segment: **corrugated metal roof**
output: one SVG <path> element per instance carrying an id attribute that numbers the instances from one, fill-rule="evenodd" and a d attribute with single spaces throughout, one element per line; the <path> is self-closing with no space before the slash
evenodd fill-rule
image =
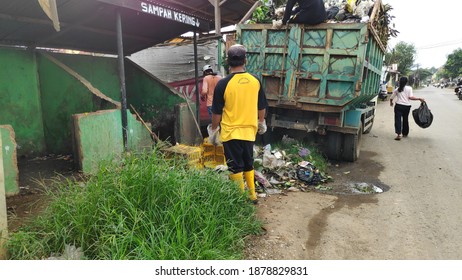
<path id="1" fill-rule="evenodd" d="M 51 21 L 44 12 L 36 0 L 0 0 L 0 45 L 18 45 L 30 47 L 61 48 L 112 54 L 117 53 L 116 34 L 116 9 L 120 10 L 122 17 L 122 22 L 124 51 L 126 55 L 139 51 L 193 30 L 193 26 L 151 14 L 131 8 L 121 8 L 120 5 L 139 5 L 143 2 L 145 6 L 160 7 L 189 16 L 196 18 L 201 21 L 200 28 L 205 31 L 214 30 L 214 6 L 207 0 L 147 0 L 143 1 L 133 0 L 56 0 L 61 30 L 60 32 L 56 32 Z M 237 23 L 247 12 L 257 0 L 221 0 L 221 13 L 223 26 Z M 115 5 L 108 4 L 109 1 Z"/>

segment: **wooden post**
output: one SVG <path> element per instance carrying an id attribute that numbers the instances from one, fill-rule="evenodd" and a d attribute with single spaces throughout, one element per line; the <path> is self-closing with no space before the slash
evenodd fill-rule
<path id="1" fill-rule="evenodd" d="M 221 15 L 220 2 L 219 0 L 215 0 L 213 6 L 214 4 L 215 18 L 215 29 L 216 35 L 221 35 Z"/>
<path id="2" fill-rule="evenodd" d="M 7 229 L 7 211 L 6 207 L 5 188 L 4 170 L 3 163 L 3 150 L 1 132 L 0 130 L 0 260 L 7 259 L 7 251 L 4 247 L 8 232 Z"/>

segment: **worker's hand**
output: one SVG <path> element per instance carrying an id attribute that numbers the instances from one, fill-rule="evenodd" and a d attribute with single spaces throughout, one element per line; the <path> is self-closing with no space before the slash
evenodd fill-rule
<path id="1" fill-rule="evenodd" d="M 221 144 L 220 139 L 220 126 L 216 126 L 218 127 L 214 130 L 212 130 L 212 126 L 210 123 L 207 127 L 207 131 L 209 135 L 209 137 L 208 139 L 210 144 L 217 146 Z"/>
<path id="2" fill-rule="evenodd" d="M 267 129 L 266 120 L 264 119 L 261 123 L 259 120 L 258 125 L 258 134 L 262 135 L 263 134 L 267 131 Z"/>
<path id="3" fill-rule="evenodd" d="M 393 107 L 393 100 L 390 99 L 390 106 Z"/>

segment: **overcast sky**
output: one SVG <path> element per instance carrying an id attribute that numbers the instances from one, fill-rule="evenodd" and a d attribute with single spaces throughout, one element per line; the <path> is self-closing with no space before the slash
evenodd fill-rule
<path id="1" fill-rule="evenodd" d="M 448 55 L 458 48 L 462 48 L 462 2 L 458 0 L 439 0 L 435 1 L 423 0 L 381 0 L 384 4 L 389 3 L 393 8 L 391 14 L 396 17 L 393 21 L 396 29 L 400 32 L 397 38 L 392 39 L 388 47 L 391 48 L 397 43 L 401 41 L 414 44 L 417 50 L 417 54 L 416 63 L 420 64 L 420 67 L 427 68 L 443 66 L 446 61 Z"/>

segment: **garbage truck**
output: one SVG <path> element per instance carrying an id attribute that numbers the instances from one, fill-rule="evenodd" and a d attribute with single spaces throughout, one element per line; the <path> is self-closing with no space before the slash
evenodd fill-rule
<path id="1" fill-rule="evenodd" d="M 368 22 L 358 22 L 348 23 L 344 22 L 324 23 L 317 25 L 290 24 L 281 28 L 274 27 L 270 24 L 239 24 L 236 29 L 236 42 L 245 46 L 247 50 L 246 70 L 254 74 L 261 80 L 269 105 L 267 119 L 268 127 L 304 131 L 308 133 L 314 132 L 321 136 L 324 150 L 329 159 L 355 162 L 359 158 L 362 135 L 371 131 L 374 121 L 377 99 L 380 88 L 382 69 L 386 47 L 386 26 L 380 26 L 379 13 L 384 6 L 377 0 L 374 6 Z"/>

